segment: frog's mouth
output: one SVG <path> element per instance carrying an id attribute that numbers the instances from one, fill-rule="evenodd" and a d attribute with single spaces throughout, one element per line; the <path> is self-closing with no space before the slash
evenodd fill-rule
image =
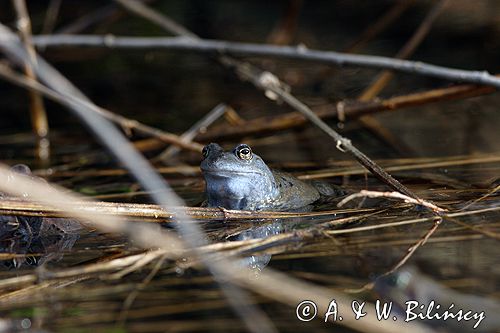
<path id="1" fill-rule="evenodd" d="M 256 171 L 245 171 L 227 170 L 223 170 L 219 169 L 215 170 L 211 169 L 205 169 L 201 168 L 202 173 L 210 175 L 210 176 L 231 177 L 239 175 L 241 176 L 256 175 L 264 176 L 264 173 Z"/>

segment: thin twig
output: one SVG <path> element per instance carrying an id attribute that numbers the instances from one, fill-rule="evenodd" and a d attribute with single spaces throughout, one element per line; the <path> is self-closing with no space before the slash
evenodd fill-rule
<path id="1" fill-rule="evenodd" d="M 206 115 L 180 136 L 180 139 L 187 142 L 191 142 L 199 133 L 205 132 L 208 126 L 209 126 L 218 119 L 226 112 L 227 106 L 224 104 L 219 104 L 209 112 Z M 164 150 L 157 158 L 161 160 L 167 164 L 169 159 L 179 152 L 179 147 L 173 146 Z"/>
<path id="2" fill-rule="evenodd" d="M 449 1 L 450 0 L 441 0 L 434 5 L 434 6 L 424 19 L 411 37 L 396 55 L 394 59 L 405 59 L 411 56 L 429 33 L 433 24 L 442 12 Z M 377 75 L 376 79 L 370 85 L 358 98 L 362 101 L 366 101 L 372 99 L 377 96 L 384 87 L 388 84 L 392 77 L 391 71 L 384 71 Z"/>
<path id="3" fill-rule="evenodd" d="M 118 37 L 110 35 L 105 36 L 83 35 L 67 35 L 45 36 L 34 36 L 34 44 L 38 47 L 46 48 L 83 47 L 101 47 L 113 49 L 166 49 L 229 55 L 273 57 L 341 66 L 351 66 L 392 70 L 405 73 L 434 77 L 451 81 L 487 85 L 500 88 L 500 80 L 492 75 L 485 71 L 472 71 L 435 65 L 417 61 L 401 60 L 387 57 L 366 55 L 354 55 L 331 51 L 312 50 L 302 46 L 280 46 L 260 44 L 233 42 L 218 40 L 196 40 L 185 37 Z"/>
<path id="4" fill-rule="evenodd" d="M 42 97 L 38 92 L 33 91 L 29 91 L 30 101 L 30 112 L 33 130 L 36 137 L 36 156 L 43 166 L 49 164 L 50 154 L 49 127 L 46 113 Z M 36 80 L 36 76 L 33 67 L 37 66 L 37 62 L 35 50 L 32 44 L 31 23 L 26 5 L 25 0 L 12 0 L 15 9 L 17 13 L 17 27 L 24 45 L 29 55 L 29 60 L 24 63 L 24 69 L 27 76 L 31 79 Z"/>
<path id="5" fill-rule="evenodd" d="M 85 30 L 90 28 L 90 27 L 99 23 L 110 17 L 117 16 L 123 10 L 114 4 L 108 4 L 93 11 L 85 15 L 81 16 L 76 20 L 56 30 L 54 34 L 75 34 L 80 33 Z M 141 0 L 146 3 L 150 3 L 155 0 Z"/>
<path id="6" fill-rule="evenodd" d="M 410 7 L 415 4 L 416 0 L 405 0 L 403 1 L 396 1 L 390 9 L 381 17 L 373 24 L 372 24 L 362 33 L 360 37 L 343 50 L 348 53 L 354 53 L 361 48 L 361 45 L 363 45 L 378 35 L 388 27 L 398 18 Z"/>
<path id="7" fill-rule="evenodd" d="M 192 219 L 203 220 L 207 222 L 228 219 L 252 220 L 259 219 L 276 219 L 280 218 L 332 216 L 338 214 L 365 212 L 371 210 L 337 210 L 317 212 L 282 212 L 248 211 L 230 210 L 207 207 L 178 207 L 170 210 L 166 210 L 157 205 L 151 204 L 119 203 L 109 202 L 80 202 L 83 211 L 98 213 L 103 215 L 116 216 L 125 216 L 137 219 L 138 218 L 160 223 L 166 222 L 170 222 L 177 216 L 177 212 L 182 209 L 186 210 L 186 214 Z M 64 216 L 64 210 L 61 208 L 44 205 L 40 203 L 29 202 L 12 198 L 3 198 L 0 201 L 0 214 L 3 215 L 51 217 L 60 217 Z"/>
<path id="8" fill-rule="evenodd" d="M 334 139 L 337 144 L 337 149 L 348 152 L 354 156 L 358 161 L 378 178 L 389 186 L 398 191 L 412 197 L 417 197 L 411 191 L 396 180 L 355 147 L 352 144 L 349 140 L 343 137 L 335 131 L 319 118 L 312 110 L 289 93 L 279 85 L 273 81 L 263 80 L 263 77 L 261 77 L 255 81 L 252 82 L 265 91 L 270 91 L 278 96 L 286 102 L 302 113 L 313 123 Z M 251 71 L 251 68 L 246 68 L 236 67 L 237 71 L 246 77 L 255 78 L 255 74 L 247 74 L 248 71 Z M 229 64 L 231 63 L 231 59 L 226 57 L 225 61 Z M 273 74 L 267 73 L 269 76 Z"/>
<path id="9" fill-rule="evenodd" d="M 271 32 L 266 39 L 269 44 L 282 45 L 287 45 L 291 43 L 296 33 L 297 28 L 298 24 L 298 20 L 303 2 L 303 0 L 289 0 L 286 5 L 286 8 L 284 12 L 283 16 L 275 25 Z"/>
<path id="10" fill-rule="evenodd" d="M 405 202 L 414 204 L 424 206 L 428 208 L 437 213 L 440 213 L 446 211 L 446 209 L 441 208 L 431 203 L 421 199 L 410 197 L 401 193 L 397 192 L 383 192 L 363 190 L 358 193 L 352 194 L 345 198 L 336 205 L 340 208 L 348 202 L 356 198 L 362 197 L 377 198 L 383 197 L 386 198 L 391 198 L 403 200 Z"/>
<path id="11" fill-rule="evenodd" d="M 135 289 L 129 294 L 123 303 L 122 309 L 118 315 L 117 323 L 123 325 L 126 321 L 128 312 L 141 290 L 142 290 L 151 282 L 154 277 L 162 267 L 164 262 L 168 258 L 164 255 L 157 257 L 158 261 L 157 262 L 149 274 L 145 277 L 141 283 L 137 285 Z"/>
<path id="12" fill-rule="evenodd" d="M 326 231 L 327 234 L 332 235 L 348 234 L 353 233 L 369 231 L 386 228 L 391 228 L 399 226 L 427 222 L 435 219 L 437 217 L 433 216 L 431 217 L 427 217 L 387 223 L 367 226 L 357 227 L 347 229 L 333 230 Z M 495 212 L 500 211 L 500 207 L 493 207 L 489 208 L 471 211 L 451 213 L 444 214 L 442 218 L 451 218 L 465 216 L 469 216 L 478 214 L 482 214 L 488 212 Z"/>
<path id="13" fill-rule="evenodd" d="M 437 229 L 442 222 L 442 218 L 435 218 L 433 226 L 425 233 L 423 237 L 410 247 L 407 252 L 391 269 L 379 276 L 380 277 L 386 276 L 395 272 L 407 262 L 412 256 L 418 248 L 424 245 L 427 241 Z M 370 289 L 373 287 L 374 281 L 364 286 L 363 289 Z"/>
<path id="14" fill-rule="evenodd" d="M 395 56 L 396 59 L 406 59 L 412 55 L 417 48 L 422 42 L 431 30 L 432 25 L 444 9 L 449 0 L 441 0 L 434 5 L 412 36 L 402 48 Z M 401 152 L 406 153 L 411 152 L 411 149 L 404 144 L 401 140 L 397 138 L 384 126 L 375 118 L 369 115 L 359 117 L 358 121 L 367 128 Z M 393 72 L 386 70 L 378 74 L 371 84 L 362 92 L 358 98 L 361 101 L 368 101 L 376 97 L 387 85 L 393 79 Z"/>
<path id="15" fill-rule="evenodd" d="M 474 200 L 462 208 L 460 209 L 462 210 L 466 210 L 473 205 L 483 200 L 499 191 L 500 191 L 500 185 L 499 185 L 494 188 L 490 190 L 484 195 Z"/>
<path id="16" fill-rule="evenodd" d="M 188 37 L 193 39 L 197 39 L 198 37 L 185 28 L 169 18 L 150 8 L 143 3 L 139 1 L 121 0 L 114 0 L 126 9 L 141 16 L 146 18 L 150 21 L 161 27 L 165 30 L 170 31 L 176 35 L 180 35 Z"/>
<path id="17" fill-rule="evenodd" d="M 51 0 L 46 11 L 45 18 L 41 32 L 43 34 L 50 34 L 53 30 L 55 26 L 60 9 L 62 1 L 63 0 Z"/>

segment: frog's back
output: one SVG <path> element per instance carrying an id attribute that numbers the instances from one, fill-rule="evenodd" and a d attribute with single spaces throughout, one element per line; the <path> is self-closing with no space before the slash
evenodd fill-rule
<path id="1" fill-rule="evenodd" d="M 271 170 L 274 176 L 280 192 L 280 196 L 276 199 L 275 204 L 276 208 L 292 210 L 307 206 L 317 201 L 322 197 L 337 197 L 345 195 L 346 193 L 343 189 L 339 187 L 320 180 L 303 181 L 286 172 Z"/>
<path id="2" fill-rule="evenodd" d="M 316 201 L 320 198 L 320 193 L 313 185 L 298 179 L 290 174 L 280 171 L 272 170 L 280 195 L 275 201 L 276 208 L 289 210 L 304 207 Z"/>

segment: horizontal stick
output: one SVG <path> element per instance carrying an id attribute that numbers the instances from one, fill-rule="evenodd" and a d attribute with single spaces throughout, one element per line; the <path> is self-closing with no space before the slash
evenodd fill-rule
<path id="1" fill-rule="evenodd" d="M 350 209 L 318 212 L 306 212 L 302 213 L 290 212 L 275 212 L 226 210 L 222 208 L 194 207 L 181 207 L 168 211 L 157 205 L 150 204 L 117 203 L 113 202 L 83 202 L 75 204 L 79 210 L 97 214 L 126 216 L 127 217 L 154 220 L 157 222 L 172 222 L 181 209 L 185 211 L 187 215 L 193 219 L 214 220 L 236 219 L 247 220 L 299 217 L 324 216 L 333 215 L 341 213 L 365 213 L 370 210 L 358 209 L 354 210 Z M 64 209 L 59 209 L 44 204 L 28 201 L 8 198 L 0 200 L 0 215 L 38 216 L 45 217 L 63 217 L 68 216 Z"/>
<path id="2" fill-rule="evenodd" d="M 101 36 L 85 35 L 62 35 L 50 36 L 40 35 L 33 38 L 34 45 L 40 48 L 57 47 L 96 47 L 138 49 L 165 49 L 226 54 L 245 56 L 256 56 L 275 57 L 314 62 L 342 66 L 351 66 L 386 69 L 408 73 L 434 77 L 453 81 L 495 86 L 500 89 L 500 79 L 484 71 L 472 71 L 443 67 L 416 61 L 403 60 L 379 56 L 345 54 L 332 51 L 310 50 L 303 46 L 296 47 L 234 42 L 215 40 L 197 40 L 187 37 L 116 37 L 112 35 Z"/>

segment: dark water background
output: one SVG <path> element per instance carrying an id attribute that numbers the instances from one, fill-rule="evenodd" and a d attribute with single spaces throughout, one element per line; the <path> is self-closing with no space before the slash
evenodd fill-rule
<path id="1" fill-rule="evenodd" d="M 97 104 L 118 113 L 170 132 L 182 133 L 221 101 L 229 104 L 245 119 L 291 112 L 290 108 L 267 99 L 249 83 L 242 83 L 235 75 L 202 54 L 163 51 L 79 50 L 42 50 L 42 55 Z M 18 324 L 29 318 L 31 329 L 66 332 L 244 331 L 243 326 L 228 307 L 217 287 L 205 272 L 181 269 L 177 262 L 167 262 L 134 302 L 125 325 L 115 324 L 125 299 L 152 269 L 151 265 L 117 280 L 98 275 L 62 286 L 40 284 L 18 290 L 2 290 L 0 297 L 0 315 Z M 329 122 L 366 154 L 388 166 L 448 161 L 454 159 L 492 158 L 493 162 L 464 164 L 424 168 L 416 167 L 393 174 L 422 197 L 451 208 L 460 207 L 484 194 L 498 184 L 500 165 L 499 97 L 497 93 L 486 96 L 414 107 L 380 114 L 375 117 L 408 148 L 403 152 L 393 148 L 352 120 L 339 129 L 335 120 Z M 269 266 L 336 290 L 356 289 L 390 269 L 433 223 L 427 222 L 328 237 L 278 246 L 267 250 L 265 262 L 270 259 Z M 465 293 L 499 299 L 500 269 L 498 253 L 499 212 L 493 211 L 457 218 L 459 224 L 446 220 L 426 244 L 415 253 L 408 263 L 445 285 Z M 435 22 L 429 35 L 411 58 L 439 65 L 500 73 L 500 3 L 496 1 L 476 1 L 454 0 Z M 54 176 L 47 179 L 76 191 L 110 201 L 127 202 L 149 202 L 146 195 L 125 195 L 140 189 L 129 176 L 78 176 L 79 172 L 119 167 L 68 111 L 47 101 L 52 143 L 51 169 L 76 172 L 71 176 Z M 167 14 L 203 38 L 263 43 L 287 8 L 287 1 L 193 1 L 156 1 L 153 7 Z M 312 49 L 343 50 L 392 6 L 394 1 L 303 1 L 293 44 L 303 43 Z M 336 144 L 310 124 L 302 128 L 221 142 L 227 148 L 240 141 L 248 143 L 266 161 L 302 177 L 320 171 L 356 167 L 356 163 L 334 148 Z M 253 63 L 275 73 L 292 87 L 292 92 L 309 106 L 321 105 L 356 98 L 370 83 L 378 70 L 353 68 L 331 69 L 323 65 L 279 60 L 247 59 Z M 33 158 L 34 140 L 31 134 L 26 91 L 0 81 L 0 161 L 10 165 L 25 163 L 40 174 L 47 174 Z M 87 264 L 140 251 L 121 237 L 81 231 L 73 246 L 63 248 L 65 256 L 48 261 L 45 266 L 48 270 Z M 362 53 L 393 56 L 407 40 L 430 9 L 433 1 L 417 1 L 394 24 L 364 47 Z M 336 218 L 332 215 L 314 219 L 220 223 L 204 223 L 210 239 L 214 241 L 234 240 L 241 231 L 266 225 L 281 231 L 299 230 Z M 83 33 L 137 36 L 164 36 L 163 31 L 139 18 L 123 13 L 106 20 Z M 295 317 L 295 310 L 262 297 L 255 297 L 282 332 L 331 331 L 332 327 L 319 321 L 301 324 Z M 450 86 L 451 82 L 398 73 L 379 98 Z M 203 183 L 200 173 L 191 174 L 169 173 L 165 177 L 190 206 L 203 200 Z M 14 270 L 10 258 L 0 274 L 3 279 L 37 271 L 48 244 L 15 252 L 28 259 Z M 375 204 L 390 208 L 359 224 L 374 225 L 422 217 L 422 212 L 408 207 L 393 207 L 382 201 Z M 100 1 L 63 1 L 56 30 L 104 4 Z M 333 176 L 324 179 L 354 192 L 365 188 L 385 190 L 378 181 L 362 173 L 349 176 Z M 48 1 L 28 2 L 35 33 L 41 30 Z M 0 22 L 14 27 L 15 13 L 7 1 L 0 4 Z M 201 158 L 199 154 L 183 151 L 176 162 L 196 166 Z M 472 208 L 496 208 L 500 202 L 494 195 Z M 152 159 L 162 150 L 157 149 L 145 152 Z M 328 210 L 337 207 L 325 205 L 316 209 Z M 368 293 L 365 297 L 376 298 L 376 294 Z"/>

